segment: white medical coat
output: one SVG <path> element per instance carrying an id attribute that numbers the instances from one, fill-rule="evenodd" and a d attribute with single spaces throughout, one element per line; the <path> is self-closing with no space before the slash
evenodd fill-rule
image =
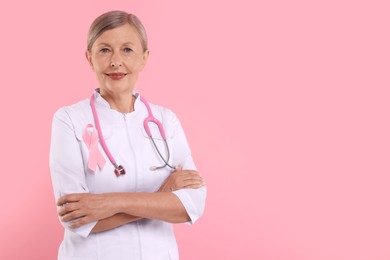
<path id="1" fill-rule="evenodd" d="M 89 151 L 83 139 L 83 130 L 89 124 L 95 124 L 88 98 L 73 105 L 61 108 L 55 114 L 53 119 L 50 155 L 50 167 L 54 191 L 56 200 L 63 195 L 71 193 L 146 192 L 155 192 L 172 171 L 169 167 L 154 171 L 149 170 L 151 166 L 159 166 L 164 164 L 156 152 L 143 127 L 143 121 L 147 116 L 147 110 L 137 94 L 133 112 L 124 114 L 110 108 L 109 104 L 101 97 L 99 93 L 95 92 L 95 102 L 100 121 L 101 129 L 107 145 L 116 162 L 124 166 L 127 174 L 119 177 L 115 176 L 113 167 L 99 143 L 99 149 L 105 158 L 106 162 L 104 167 L 93 172 L 88 168 Z M 90 223 L 75 229 L 69 229 L 67 223 L 62 223 L 65 229 L 64 238 L 59 248 L 58 259 L 65 260 L 90 260 L 94 259 L 105 260 L 121 260 L 140 259 L 144 260 L 179 259 L 177 246 L 172 224 L 158 220 L 148 219 L 142 219 L 110 230 L 98 233 L 90 233 L 96 222 Z M 162 107 L 150 104 L 154 116 L 162 122 L 166 132 L 170 153 L 169 164 L 176 166 L 180 164 L 185 169 L 196 170 L 182 127 L 179 121 L 173 112 Z M 204 210 L 206 194 L 206 187 L 198 189 L 185 189 L 174 191 L 184 206 L 190 218 L 189 224 L 194 223 L 202 214 Z M 163 142 L 157 127 L 151 122 L 150 126 L 154 139 L 162 154 L 166 159 L 167 153 Z"/>

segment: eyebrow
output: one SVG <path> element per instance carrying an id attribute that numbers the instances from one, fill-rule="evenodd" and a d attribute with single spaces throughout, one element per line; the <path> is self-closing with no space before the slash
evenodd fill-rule
<path id="1" fill-rule="evenodd" d="M 124 45 L 133 45 L 135 44 L 131 42 L 128 42 L 124 43 Z"/>
<path id="2" fill-rule="evenodd" d="M 130 45 L 134 46 L 134 43 L 130 42 L 126 42 L 122 45 Z M 99 45 L 110 46 L 110 44 L 102 42 L 102 43 L 97 44 Z"/>

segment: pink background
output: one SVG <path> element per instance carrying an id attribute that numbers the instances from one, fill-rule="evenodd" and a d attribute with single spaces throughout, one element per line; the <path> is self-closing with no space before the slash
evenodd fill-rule
<path id="1" fill-rule="evenodd" d="M 149 34 L 151 54 L 149 62 L 139 81 L 138 90 L 151 101 L 171 108 L 178 114 L 186 131 L 198 167 L 208 184 L 208 200 L 205 214 L 195 226 L 176 225 L 181 259 L 229 259 L 326 260 L 356 259 L 379 260 L 390 259 L 390 174 L 389 72 L 390 66 L 389 1 L 301 1 L 251 1 L 167 0 L 145 1 L 59 1 L 37 0 L 32 1 L 2 1 L 0 5 L 1 43 L 1 161 L 3 166 L 0 193 L 0 259 L 55 259 L 63 231 L 58 221 L 48 166 L 51 120 L 55 109 L 88 97 L 97 84 L 84 56 L 87 29 L 95 17 L 108 10 L 121 9 L 136 13 L 144 23 Z"/>

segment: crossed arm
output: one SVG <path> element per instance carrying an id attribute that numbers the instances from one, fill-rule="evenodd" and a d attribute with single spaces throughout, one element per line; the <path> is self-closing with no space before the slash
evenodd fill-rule
<path id="1" fill-rule="evenodd" d="M 177 196 L 170 191 L 186 188 L 196 189 L 205 185 L 204 180 L 197 171 L 183 170 L 180 168 L 170 175 L 161 186 L 157 192 L 143 193 L 138 192 L 106 193 L 102 194 L 80 193 L 68 194 L 58 199 L 57 206 L 60 206 L 58 212 L 63 222 L 74 221 L 68 226 L 71 228 L 76 228 L 93 221 L 98 221 L 92 230 L 95 233 L 115 228 L 142 218 L 156 219 L 172 223 L 180 223 L 188 221 L 189 217 L 183 205 Z"/>

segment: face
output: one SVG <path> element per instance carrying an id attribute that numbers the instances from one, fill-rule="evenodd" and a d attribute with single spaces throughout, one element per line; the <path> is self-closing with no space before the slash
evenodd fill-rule
<path id="1" fill-rule="evenodd" d="M 149 51 L 143 51 L 139 37 L 135 28 L 128 24 L 106 31 L 97 38 L 92 47 L 91 50 L 86 52 L 87 58 L 94 72 L 99 83 L 101 94 L 108 93 L 112 95 L 127 93 L 133 94 L 132 93 L 139 74 L 143 69 L 146 63 L 148 57 Z"/>

